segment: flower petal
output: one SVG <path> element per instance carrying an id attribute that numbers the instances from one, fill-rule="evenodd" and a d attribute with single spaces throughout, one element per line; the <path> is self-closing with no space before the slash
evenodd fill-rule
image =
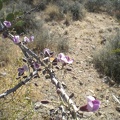
<path id="1" fill-rule="evenodd" d="M 34 41 L 34 36 L 31 36 L 30 39 L 31 42 Z"/>
<path id="2" fill-rule="evenodd" d="M 91 101 L 87 103 L 87 109 L 90 113 L 91 112 L 93 111 L 93 107 L 94 105 Z"/>
<path id="3" fill-rule="evenodd" d="M 98 110 L 100 106 L 100 101 L 99 100 L 95 100 L 91 102 L 95 105 L 93 105 L 93 110 L 92 111 L 94 112 Z"/>
<path id="4" fill-rule="evenodd" d="M 43 50 L 43 52 L 46 57 L 49 57 L 50 55 L 50 49 L 46 48 Z"/>
<path id="5" fill-rule="evenodd" d="M 13 37 L 13 42 L 17 44 L 20 43 L 19 36 L 18 35 Z"/>
<path id="6" fill-rule="evenodd" d="M 87 101 L 89 102 L 90 101 L 94 101 L 96 99 L 92 96 L 87 96 Z"/>
<path id="7" fill-rule="evenodd" d="M 29 38 L 25 36 L 24 38 L 24 42 L 30 42 Z"/>
<path id="8" fill-rule="evenodd" d="M 7 28 L 11 27 L 11 22 L 7 21 L 4 21 L 3 23 Z"/>

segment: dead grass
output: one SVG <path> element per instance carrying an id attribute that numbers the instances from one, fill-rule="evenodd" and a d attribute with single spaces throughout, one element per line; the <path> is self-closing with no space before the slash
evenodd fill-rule
<path id="1" fill-rule="evenodd" d="M 61 14 L 58 6 L 54 4 L 51 4 L 47 5 L 47 7 L 45 11 L 45 14 L 50 16 L 49 17 L 48 19 L 51 20 L 60 20 L 62 18 L 62 14 Z"/>

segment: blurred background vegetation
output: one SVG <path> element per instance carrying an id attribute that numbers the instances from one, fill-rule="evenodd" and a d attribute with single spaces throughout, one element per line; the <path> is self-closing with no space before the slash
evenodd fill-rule
<path id="1" fill-rule="evenodd" d="M 38 53 L 46 47 L 51 49 L 57 52 L 69 52 L 69 41 L 65 38 L 60 36 L 58 37 L 51 35 L 48 29 L 44 27 L 44 23 L 54 21 L 59 22 L 65 20 L 66 27 L 71 24 L 69 22 L 78 20 L 82 21 L 85 17 L 87 12 L 103 13 L 104 12 L 112 16 L 117 18 L 118 21 L 120 21 L 120 0 L 3 0 L 4 2 L 3 7 L 0 11 L 0 21 L 8 20 L 12 22 L 13 26 L 11 30 L 13 34 L 19 34 L 22 38 L 26 35 L 35 35 L 35 41 L 27 46 L 37 53 Z M 33 104 L 36 96 L 36 101 L 39 100 L 40 92 L 39 94 L 39 89 L 35 89 L 37 88 L 29 83 L 25 88 L 24 86 L 14 93 L 9 96 L 5 98 L 0 100 L 0 120 L 30 120 L 34 119 L 35 120 L 37 115 L 35 116 L 36 112 L 34 111 Z M 16 80 L 17 75 L 16 74 L 18 67 L 22 66 L 21 53 L 16 46 L 8 40 L 1 37 L 0 42 L 0 93 L 1 93 L 12 87 L 18 83 L 19 81 Z M 120 73 L 119 75 L 120 69 L 120 32 L 118 32 L 115 37 L 109 39 L 105 46 L 101 49 L 95 53 L 93 61 L 97 69 L 99 69 L 104 74 L 110 77 L 116 81 L 120 81 Z M 44 13 L 43 17 L 39 20 L 35 18 L 35 12 Z M 37 6 L 37 8 L 32 12 L 26 15 L 26 12 L 30 10 Z"/>

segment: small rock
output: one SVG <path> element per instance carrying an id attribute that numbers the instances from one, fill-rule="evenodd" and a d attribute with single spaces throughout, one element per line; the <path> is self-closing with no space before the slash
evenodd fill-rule
<path id="1" fill-rule="evenodd" d="M 87 118 L 93 115 L 93 112 L 84 112 L 83 115 L 84 118 Z"/>
<path id="2" fill-rule="evenodd" d="M 119 113 L 120 111 L 120 106 L 117 106 L 116 109 Z"/>
<path id="3" fill-rule="evenodd" d="M 1 72 L 0 75 L 2 76 L 6 76 L 8 74 L 5 72 Z"/>
<path id="4" fill-rule="evenodd" d="M 82 87 L 83 83 L 80 81 L 79 82 L 79 83 Z"/>
<path id="5" fill-rule="evenodd" d="M 112 28 L 110 28 L 106 29 L 110 32 L 112 32 Z"/>
<path id="6" fill-rule="evenodd" d="M 97 48 L 93 45 L 91 45 L 92 49 L 96 50 L 94 49 Z"/>

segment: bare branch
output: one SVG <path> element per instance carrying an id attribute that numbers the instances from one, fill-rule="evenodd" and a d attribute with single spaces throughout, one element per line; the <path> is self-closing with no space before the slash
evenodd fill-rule
<path id="1" fill-rule="evenodd" d="M 15 91 L 23 85 L 24 85 L 34 77 L 37 73 L 37 71 L 35 71 L 31 74 L 29 74 L 31 75 L 24 80 L 19 83 L 13 88 L 12 88 L 1 94 L 0 93 L 0 98 L 3 98 L 11 93 L 15 92 Z"/>

